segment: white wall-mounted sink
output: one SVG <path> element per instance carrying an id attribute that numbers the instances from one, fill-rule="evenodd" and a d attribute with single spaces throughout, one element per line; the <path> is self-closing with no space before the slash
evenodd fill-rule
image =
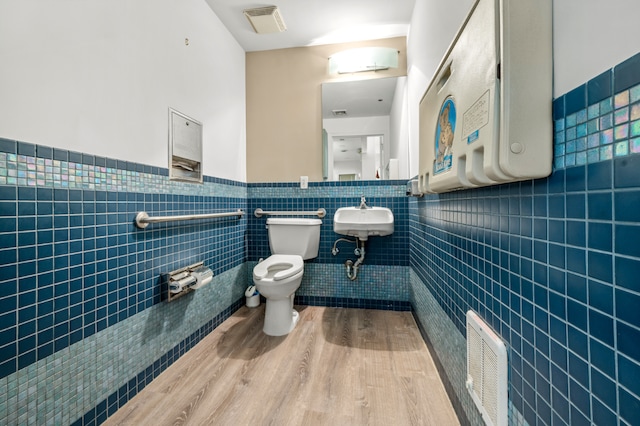
<path id="1" fill-rule="evenodd" d="M 390 209 L 382 207 L 370 207 L 362 209 L 358 207 L 344 207 L 338 209 L 334 216 L 334 232 L 344 235 L 353 236 L 363 240 L 367 240 L 369 236 L 385 236 L 394 233 L 394 216 Z"/>

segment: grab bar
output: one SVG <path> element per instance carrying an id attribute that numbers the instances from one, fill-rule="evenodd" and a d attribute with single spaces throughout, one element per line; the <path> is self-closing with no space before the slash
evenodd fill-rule
<path id="1" fill-rule="evenodd" d="M 320 208 L 316 211 L 265 211 L 260 208 L 254 210 L 254 215 L 259 218 L 265 215 L 275 216 L 294 215 L 316 215 L 321 218 L 326 217 L 326 211 L 324 208 Z"/>
<path id="2" fill-rule="evenodd" d="M 246 213 L 241 209 L 236 210 L 238 211 L 231 212 L 219 213 L 201 214 L 189 215 L 173 216 L 151 217 L 145 212 L 140 212 L 136 215 L 135 222 L 139 228 L 146 228 L 151 223 L 157 223 L 173 221 L 193 220 L 200 219 L 218 218 L 234 216 L 242 216 Z"/>

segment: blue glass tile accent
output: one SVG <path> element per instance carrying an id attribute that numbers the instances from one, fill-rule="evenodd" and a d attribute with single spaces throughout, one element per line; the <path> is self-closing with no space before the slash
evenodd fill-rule
<path id="1" fill-rule="evenodd" d="M 640 52 L 629 59 L 614 67 L 614 93 L 618 93 L 630 88 L 640 83 Z"/>
<path id="2" fill-rule="evenodd" d="M 87 411 L 71 424 L 84 425 L 99 424 L 105 421 L 107 417 L 123 406 L 139 392 L 143 390 L 154 379 L 176 361 L 190 349 L 198 343 L 228 318 L 244 304 L 244 296 L 209 321 L 157 359 L 148 366 L 144 368 L 116 390 L 101 401 L 93 408 Z"/>

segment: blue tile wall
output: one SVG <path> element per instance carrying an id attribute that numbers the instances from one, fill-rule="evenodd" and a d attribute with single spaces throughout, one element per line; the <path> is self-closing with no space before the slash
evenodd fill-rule
<path id="1" fill-rule="evenodd" d="M 555 139 L 555 166 L 553 174 L 545 179 L 429 196 L 409 202 L 412 303 L 419 321 L 435 325 L 429 336 L 440 359 L 452 364 L 445 371 L 470 420 L 478 417 L 473 408 L 465 405 L 466 390 L 456 371 L 466 369 L 464 357 L 457 359 L 442 331 L 452 327 L 465 337 L 465 311 L 475 309 L 502 337 L 509 347 L 511 424 L 550 425 L 602 424 L 621 425 L 640 424 L 640 389 L 636 383 L 640 373 L 640 285 L 637 276 L 640 269 L 640 156 L 640 54 L 554 101 Z M 439 307 L 438 321 L 429 317 L 434 311 L 421 309 L 423 288 Z M 438 328 L 438 322 L 449 324 Z"/>
<path id="2" fill-rule="evenodd" d="M 16 377 L 22 377 L 70 350 L 94 342 L 100 346 L 113 328 L 120 324 L 133 324 L 150 309 L 173 315 L 177 305 L 168 306 L 163 300 L 162 274 L 201 260 L 223 279 L 237 268 L 242 267 L 242 279 L 220 284 L 231 291 L 194 314 L 202 324 L 237 303 L 246 284 L 246 242 L 247 217 L 151 224 L 145 229 L 138 229 L 133 222 L 138 211 L 145 211 L 151 216 L 194 214 L 247 209 L 246 184 L 206 176 L 202 185 L 170 181 L 165 169 L 0 138 L 0 421 L 19 422 L 27 414 L 36 419 L 46 411 L 26 410 L 12 396 Z M 86 401 L 67 410 L 59 422 L 68 424 L 88 408 L 94 406 L 108 389 L 93 386 L 85 389 Z M 57 394 L 79 387 L 70 378 Z M 180 336 L 173 331 L 170 339 L 191 342 L 190 333 Z M 76 367 L 78 377 L 83 376 L 83 367 Z M 94 366 L 86 366 L 96 374 L 102 374 Z M 119 339 L 116 335 L 108 344 L 115 345 Z"/>
<path id="3" fill-rule="evenodd" d="M 408 216 L 404 182 L 314 183 L 304 193 L 294 184 L 246 184 L 205 176 L 203 186 L 169 181 L 166 169 L 0 138 L 0 397 L 0 422 L 15 423 L 53 421 L 60 424 L 99 424 L 241 305 L 243 290 L 250 278 L 249 253 L 256 258 L 269 256 L 264 220 L 250 214 L 258 207 L 271 210 L 312 210 L 323 206 L 328 212 L 322 228 L 321 256 L 307 267 L 305 289 L 298 297 L 298 303 L 400 310 L 408 310 Z M 342 264 L 353 250 L 341 245 L 341 255 L 333 259 L 329 250 L 337 237 L 330 226 L 337 207 L 357 204 L 364 194 L 371 205 L 389 206 L 397 219 L 394 235 L 367 242 L 367 259 L 360 271 L 358 287 L 346 278 Z M 159 324 L 141 335 L 135 333 L 142 324 L 160 316 L 171 317 L 179 314 L 181 304 L 190 307 L 192 321 L 204 323 L 197 331 L 175 329 L 152 349 L 141 344 L 144 355 L 121 363 L 116 375 L 100 371 L 101 356 L 112 358 L 122 356 L 119 351 L 149 337 L 164 328 Z M 162 273 L 202 260 L 215 271 L 217 283 L 192 302 L 182 299 L 169 305 L 163 302 Z M 139 210 L 154 216 L 206 213 L 239 209 L 247 211 L 245 217 L 155 224 L 140 230 L 133 223 Z M 37 390 L 31 398 L 16 399 L 26 386 Z M 51 371 L 59 371 L 68 378 L 62 383 L 52 382 Z M 85 389 L 81 397 L 76 394 L 79 385 Z M 43 389 L 56 389 L 55 397 Z"/>

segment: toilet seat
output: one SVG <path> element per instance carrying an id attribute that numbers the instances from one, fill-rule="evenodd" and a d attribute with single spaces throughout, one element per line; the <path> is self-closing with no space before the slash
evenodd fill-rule
<path id="1" fill-rule="evenodd" d="M 266 278 L 275 281 L 280 281 L 293 276 L 299 273 L 303 270 L 304 265 L 302 257 L 298 255 L 273 255 L 256 265 L 253 270 L 253 276 L 254 280 L 263 280 Z"/>

